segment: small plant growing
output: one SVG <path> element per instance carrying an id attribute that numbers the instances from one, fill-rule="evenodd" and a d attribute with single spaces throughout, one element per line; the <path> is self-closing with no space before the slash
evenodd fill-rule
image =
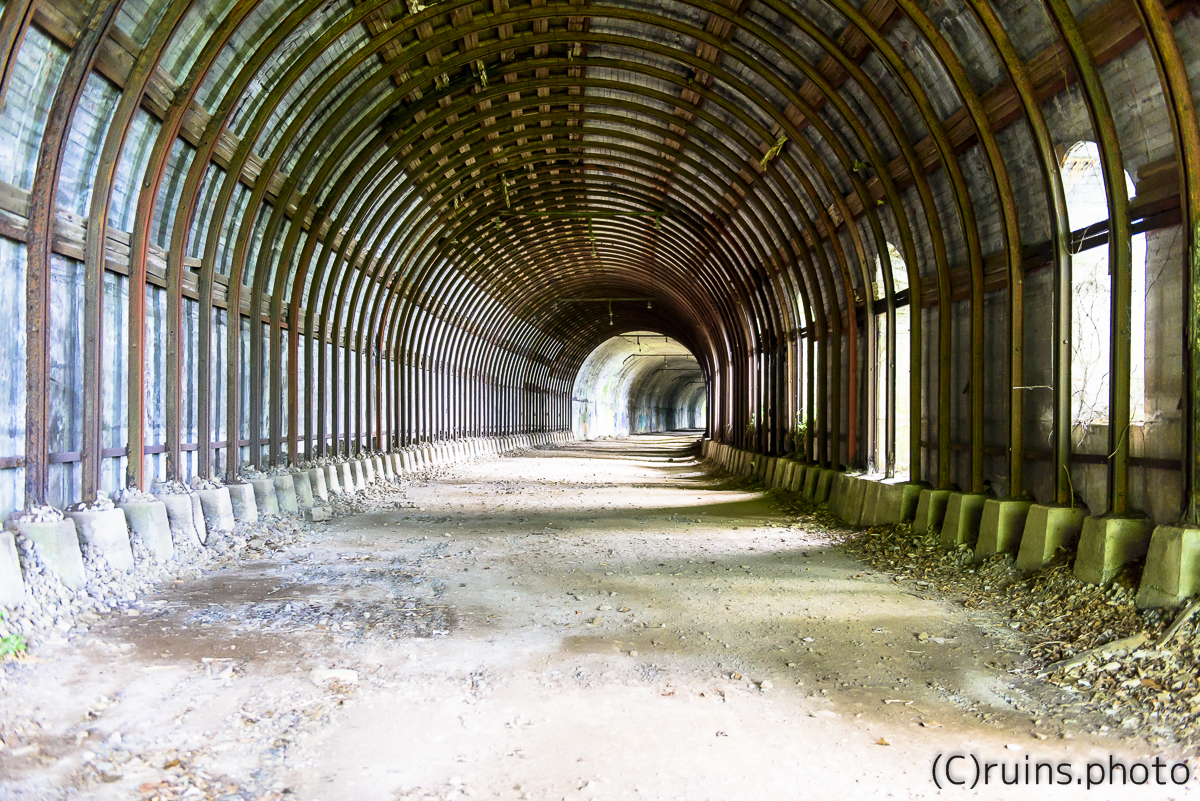
<path id="1" fill-rule="evenodd" d="M 24 635 L 18 634 L 11 634 L 0 637 L 0 659 L 10 658 L 22 654 L 26 651 L 26 645 Z M 0 620 L 2 620 L 4 615 L 0 610 Z"/>

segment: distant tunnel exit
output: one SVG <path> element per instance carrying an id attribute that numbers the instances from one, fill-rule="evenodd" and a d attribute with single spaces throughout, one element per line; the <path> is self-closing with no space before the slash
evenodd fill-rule
<path id="1" fill-rule="evenodd" d="M 584 362 L 575 381 L 572 399 L 572 422 L 576 438 L 586 439 L 689 428 L 705 428 L 707 419 L 706 381 L 701 366 L 689 350 L 677 341 L 651 331 L 634 331 L 610 338 L 595 349 Z"/>

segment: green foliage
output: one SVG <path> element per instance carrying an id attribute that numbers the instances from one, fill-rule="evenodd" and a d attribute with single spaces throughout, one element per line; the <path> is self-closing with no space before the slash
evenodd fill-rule
<path id="1" fill-rule="evenodd" d="M 15 656 L 26 651 L 26 643 L 23 635 L 17 634 L 12 634 L 0 638 L 0 658 Z"/>
<path id="2" fill-rule="evenodd" d="M 24 636 L 19 634 L 11 634 L 0 638 L 0 659 L 15 656 L 26 651 L 26 645 Z M 3 611 L 0 611 L 0 620 L 3 620 L 4 615 Z"/>

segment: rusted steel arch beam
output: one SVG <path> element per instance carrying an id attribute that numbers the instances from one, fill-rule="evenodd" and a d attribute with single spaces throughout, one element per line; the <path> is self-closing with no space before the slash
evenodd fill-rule
<path id="1" fill-rule="evenodd" d="M 29 220 L 27 229 L 26 306 L 25 508 L 46 503 L 48 488 L 50 407 L 49 403 L 50 327 L 52 243 L 57 192 L 61 168 L 75 111 L 104 35 L 115 16 L 118 0 L 94 0 L 89 17 L 89 27 L 71 51 L 48 111 L 37 160 L 33 186 L 29 199 Z M 100 333 L 84 331 L 85 350 L 90 353 L 99 351 L 100 343 L 91 341 Z M 84 286 L 85 295 L 101 293 L 102 287 Z M 85 403 L 100 404 L 98 396 L 83 399 Z"/>
<path id="2" fill-rule="evenodd" d="M 147 164 L 138 198 L 131 238 L 130 256 L 131 274 L 139 278 L 131 283 L 129 319 L 131 333 L 143 326 L 145 274 L 150 232 L 158 194 L 173 146 L 181 130 L 185 117 L 209 69 L 243 20 L 251 13 L 259 0 L 243 0 L 230 10 L 206 42 L 164 116 Z M 205 323 L 199 329 L 200 345 L 196 358 L 198 375 L 197 401 L 198 473 L 207 476 L 211 442 L 208 388 L 208 341 L 211 336 L 211 279 L 206 281 L 202 272 L 198 285 L 200 305 Z M 140 443 L 144 424 L 144 391 L 139 361 L 138 386 L 130 385 L 128 394 L 129 426 L 131 440 L 127 481 L 131 487 L 144 484 L 144 457 Z M 181 232 L 173 229 L 167 256 L 169 309 L 182 304 L 183 238 L 188 231 Z M 178 417 L 168 417 L 168 445 L 179 442 Z M 189 174 L 185 183 L 185 197 L 195 192 L 200 178 Z M 177 343 L 181 338 L 180 321 L 177 317 L 169 321 L 171 335 Z M 181 400 L 176 383 L 174 398 L 169 387 L 167 405 L 178 407 Z M 179 465 L 179 451 L 172 449 L 168 458 L 169 465 Z M 215 149 L 218 132 L 210 131 L 209 145 Z M 205 141 L 202 137 L 196 154 L 205 153 Z M 179 208 L 175 220 L 191 216 Z M 134 365 L 134 347 L 131 341 L 129 364 Z"/>
<path id="3" fill-rule="evenodd" d="M 926 124 L 946 171 L 967 250 L 972 290 L 972 348 L 970 392 L 971 397 L 972 421 L 981 420 L 981 415 L 973 411 L 982 408 L 982 354 L 977 352 L 982 333 L 982 258 L 976 221 L 968 188 L 944 126 L 934 111 L 926 93 L 890 43 L 852 6 L 844 0 L 830 0 L 870 41 L 892 73 L 906 89 Z M 949 376 L 944 374 L 948 359 L 939 370 L 938 459 L 938 483 L 944 487 L 949 485 L 949 448 L 942 443 L 949 442 Z M 971 473 L 973 491 L 982 491 L 982 451 L 977 445 L 983 431 L 972 422 Z M 950 337 L 948 306 L 939 306 L 939 335 L 948 348 Z M 939 274 L 939 295 L 945 282 L 948 297 L 948 275 Z"/>
<path id="4" fill-rule="evenodd" d="M 948 262 L 942 228 L 926 172 L 893 107 L 865 73 L 857 61 L 848 57 L 823 31 L 785 5 L 777 2 L 767 2 L 778 12 L 788 18 L 824 49 L 852 79 L 873 105 L 889 130 L 914 181 L 932 245 L 940 309 L 948 309 L 951 295 Z M 910 358 L 913 379 L 910 384 L 910 409 L 921 409 L 920 377 L 922 373 L 920 298 L 913 300 Z M 897 195 L 891 202 L 894 218 L 900 227 L 901 245 L 909 274 L 910 288 L 922 286 L 915 246 L 904 213 L 895 210 L 904 206 Z M 950 360 L 950 320 L 939 314 L 939 363 L 948 364 Z M 915 478 L 920 474 L 920 437 L 917 426 L 913 426 L 910 435 L 910 456 Z M 808 76 L 821 90 L 823 96 L 833 103 L 845 104 L 840 94 L 819 74 Z M 938 395 L 941 408 L 948 408 L 950 395 L 949 374 L 939 370 Z M 889 178 L 884 183 L 885 192 L 890 197 L 896 189 L 888 170 L 876 170 L 878 176 Z M 943 442 L 949 439 L 949 420 L 939 418 L 939 431 L 944 431 Z M 948 481 L 948 451 L 938 474 Z M 854 115 L 843 112 L 842 118 L 853 124 L 860 123 Z M 873 143 L 869 135 L 861 135 L 860 141 Z M 938 153 L 940 159 L 945 160 L 945 153 Z M 918 104 L 918 113 L 925 113 Z M 884 266 L 890 271 L 890 262 Z M 915 208 L 914 216 L 920 216 Z"/>
<path id="5" fill-rule="evenodd" d="M 167 42 L 194 0 L 173 0 L 150 35 L 131 71 L 111 117 L 97 161 L 92 186 L 85 247 L 85 286 L 98 290 L 86 293 L 84 316 L 87 345 L 84 357 L 83 404 L 83 433 L 81 452 L 81 493 L 83 502 L 94 502 L 101 484 L 102 374 L 102 349 L 104 314 L 104 265 L 112 184 L 132 120 Z M 172 290 L 178 285 L 178 293 L 168 291 L 167 404 L 168 460 L 170 475 L 178 475 L 179 443 L 178 433 L 180 364 L 177 331 L 181 317 L 182 281 L 174 275 L 168 279 Z M 139 394 L 143 391 L 145 363 L 129 363 L 130 385 L 139 387 Z"/>
<path id="6" fill-rule="evenodd" d="M 8 0 L 0 16 L 0 109 L 3 109 L 5 96 L 25 34 L 33 18 L 37 0 Z"/>
<path id="7" fill-rule="evenodd" d="M 1097 139 L 1109 212 L 1109 264 L 1111 279 L 1109 384 L 1109 409 L 1108 512 L 1117 515 L 1129 514 L 1128 481 L 1129 454 L 1132 292 L 1131 219 L 1120 143 L 1110 105 L 1093 56 L 1084 41 L 1079 26 L 1065 0 L 1044 0 L 1051 19 L 1060 37 L 1066 45 L 1079 78 L 1082 93 Z"/>
<path id="8" fill-rule="evenodd" d="M 144 375 L 140 366 L 135 373 L 132 366 L 145 364 L 135 338 L 144 326 L 144 289 L 150 230 L 158 193 L 172 147 L 179 133 L 185 114 L 216 58 L 243 21 L 256 7 L 258 0 L 242 0 L 231 9 L 205 43 L 184 82 L 178 89 L 161 126 L 145 170 L 130 239 L 130 267 L 132 279 L 130 289 L 130 352 L 131 378 Z M 195 206 L 195 193 L 216 147 L 222 125 L 218 122 L 209 125 L 200 141 L 175 218 L 168 258 L 170 303 L 176 303 L 182 292 L 182 257 Z M 212 269 L 210 256 L 208 267 L 202 267 L 199 283 L 200 315 L 205 324 L 200 326 L 197 358 L 198 380 L 198 469 L 201 475 L 209 476 L 212 438 L 209 359 L 212 315 Z M 130 449 L 128 483 L 133 486 L 143 485 L 143 466 L 144 392 L 131 379 L 128 397 Z M 306 14 L 320 6 L 319 0 L 311 0 L 292 14 Z M 278 30 L 259 53 L 264 57 L 270 50 L 271 41 L 284 38 Z M 214 245 L 219 237 L 219 226 L 216 235 L 210 238 Z M 236 306 L 229 316 L 236 321 Z M 178 433 L 167 437 L 178 442 Z M 224 115 L 218 114 L 212 118 L 219 121 Z M 179 337 L 178 327 L 173 335 Z M 236 441 L 236 433 L 229 440 Z"/>
<path id="9" fill-rule="evenodd" d="M 1200 522 L 1200 126 L 1185 64 L 1168 15 L 1161 0 L 1136 0 L 1136 7 L 1158 71 L 1175 142 L 1182 208 L 1183 253 L 1184 373 L 1182 451 L 1182 524 L 1194 526 Z"/>
<path id="10" fill-rule="evenodd" d="M 1003 246 L 1007 255 L 1009 316 L 1006 334 L 1009 363 L 1008 400 L 1009 411 L 1008 438 L 1009 495 L 1018 496 L 1022 493 L 1023 455 L 1023 396 L 1013 388 L 1023 386 L 1023 277 L 1019 217 L 1006 165 L 988 115 L 957 55 L 928 16 L 911 0 L 894 0 L 931 44 L 967 110 L 982 148 L 1001 216 Z M 983 491 L 983 393 L 982 389 L 984 348 L 982 266 L 980 261 L 972 283 L 972 316 L 971 471 L 972 490 L 976 492 Z"/>
<path id="11" fill-rule="evenodd" d="M 221 134 L 243 90 L 277 47 L 285 41 L 292 30 L 322 5 L 321 0 L 309 0 L 289 14 L 243 65 L 226 90 L 211 118 L 185 181 L 185 191 L 175 217 L 171 251 L 176 254 L 184 253 L 196 208 L 196 195 Z M 218 240 L 228 203 L 254 141 L 252 136 L 241 141 L 226 173 L 210 223 L 200 277 L 200 317 L 206 324 L 201 326 L 198 357 L 200 472 L 205 475 L 211 473 L 211 376 L 208 367 L 211 351 L 212 286 Z M 227 38 L 235 31 L 241 20 L 258 2 L 254 0 L 239 4 L 205 45 L 204 54 L 189 76 L 190 92 L 184 93 L 189 101 Z M 239 286 L 231 281 L 231 291 L 228 333 L 230 356 L 227 361 L 227 402 L 230 409 L 237 410 L 239 392 L 237 347 L 240 335 Z M 343 32 L 359 22 L 379 0 L 355 9 L 338 25 L 325 32 L 313 49 L 321 52 Z M 234 444 L 227 449 L 227 476 L 235 471 L 238 447 Z M 163 154 L 148 166 L 147 172 L 157 168 L 160 181 L 172 135 Z M 227 420 L 227 440 L 233 444 L 241 437 L 239 428 Z M 139 226 L 148 231 L 149 217 L 157 191 L 156 180 L 144 226 L 141 219 L 135 227 L 135 242 Z M 144 263 L 147 242 L 143 240 L 139 256 Z M 242 232 L 231 230 L 231 236 L 243 236 Z M 269 181 L 265 178 L 258 184 L 264 188 Z M 160 141 L 168 131 L 164 123 Z"/>
<path id="12" fill-rule="evenodd" d="M 1054 378 L 1053 399 L 1054 503 L 1066 505 L 1072 502 L 1069 468 L 1071 423 L 1071 306 L 1072 290 L 1069 245 L 1071 233 L 1061 172 L 1054 150 L 1054 142 L 1033 83 L 1002 23 L 990 4 L 981 0 L 973 0 L 969 4 L 1005 66 L 1024 110 L 1045 188 L 1047 205 L 1051 218 L 1051 238 L 1054 270 L 1053 303 Z M 1010 323 L 1019 322 L 1010 302 Z M 1015 375 L 1009 374 L 1012 387 L 1021 386 Z M 1013 389 L 1013 399 L 1018 398 L 1020 391 Z M 1010 329 L 1015 340 L 1018 332 Z"/>
<path id="13" fill-rule="evenodd" d="M 291 368 L 288 373 L 288 452 L 294 460 L 298 455 L 300 393 L 298 364 L 300 336 L 308 337 L 312 326 L 310 309 L 302 330 L 300 323 L 303 289 L 308 276 L 308 266 L 319 238 L 317 234 L 328 218 L 329 206 L 325 204 L 315 210 L 308 237 L 297 261 L 294 276 L 290 271 L 290 260 L 284 260 L 282 254 L 293 254 L 301 227 L 292 225 L 281 249 L 281 257 L 288 272 L 277 278 L 270 302 L 271 344 L 270 358 L 277 361 L 280 357 L 281 319 L 283 296 L 288 280 L 293 281 L 288 307 L 288 364 Z M 386 147 L 389 131 L 385 129 L 378 132 L 371 143 L 361 149 L 347 169 L 343 171 L 331 193 L 333 197 L 340 197 L 342 189 L 368 162 L 378 149 Z M 322 161 L 311 186 L 324 186 L 336 162 L 330 158 Z M 271 375 L 270 402 L 277 407 L 282 407 L 282 383 L 273 371 Z M 305 453 L 311 455 L 313 407 L 305 405 Z M 316 192 L 306 192 L 295 217 L 305 219 L 316 198 Z M 305 347 L 305 377 L 310 376 L 312 367 L 312 348 L 310 344 Z M 306 405 L 312 397 L 309 391 L 305 398 Z"/>

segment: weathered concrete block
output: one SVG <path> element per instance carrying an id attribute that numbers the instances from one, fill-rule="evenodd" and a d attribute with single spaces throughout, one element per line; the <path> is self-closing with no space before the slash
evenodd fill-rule
<path id="1" fill-rule="evenodd" d="M 343 462 L 338 465 L 339 475 L 339 481 L 344 493 L 349 494 L 354 494 L 358 489 L 355 479 L 351 463 L 347 462 Z"/>
<path id="2" fill-rule="evenodd" d="M 414 471 L 414 467 L 415 461 L 412 453 L 408 452 L 403 452 L 400 454 L 401 468 L 401 472 L 406 474 Z"/>
<path id="3" fill-rule="evenodd" d="M 790 488 L 793 475 L 797 466 L 795 462 L 789 459 L 781 462 L 782 468 L 777 470 L 774 486 L 785 490 Z"/>
<path id="4" fill-rule="evenodd" d="M 385 480 L 391 482 L 395 480 L 395 473 L 393 467 L 393 461 L 392 454 L 388 454 L 377 459 L 382 476 Z"/>
<path id="5" fill-rule="evenodd" d="M 207 526 L 201 501 L 197 493 L 193 492 L 189 496 L 192 505 L 193 519 L 193 523 L 201 544 L 207 544 Z"/>
<path id="6" fill-rule="evenodd" d="M 814 502 L 818 504 L 824 503 L 828 500 L 834 477 L 838 475 L 840 471 L 830 468 L 824 468 L 819 473 L 813 498 Z"/>
<path id="7" fill-rule="evenodd" d="M 765 484 L 769 487 L 775 486 L 775 476 L 776 472 L 779 468 L 779 459 L 776 457 L 764 457 L 765 467 L 763 473 L 763 479 Z"/>
<path id="8" fill-rule="evenodd" d="M 979 532 L 975 550 L 975 560 L 980 561 L 994 554 L 1018 551 L 1029 509 L 1032 505 L 1031 501 L 1012 499 L 999 499 L 989 498 L 984 503 Z"/>
<path id="9" fill-rule="evenodd" d="M 797 464 L 793 472 L 789 488 L 793 492 L 803 492 L 805 485 L 806 476 L 810 466 L 805 464 Z"/>
<path id="10" fill-rule="evenodd" d="M 879 522 L 877 514 L 882 485 L 879 479 L 870 478 L 862 480 L 865 486 L 863 494 L 859 524 L 865 526 L 874 526 Z"/>
<path id="11" fill-rule="evenodd" d="M 377 480 L 377 476 L 375 468 L 375 461 L 373 457 L 363 458 L 359 463 L 362 470 L 362 476 L 366 484 L 373 484 Z"/>
<path id="12" fill-rule="evenodd" d="M 278 515 L 280 508 L 274 480 L 270 478 L 253 479 L 249 482 L 253 488 L 258 513 L 260 518 Z"/>
<path id="13" fill-rule="evenodd" d="M 318 501 L 323 502 L 327 501 L 330 493 L 326 481 L 326 475 L 323 470 L 314 468 L 305 471 L 309 478 L 310 487 L 314 502 Z"/>
<path id="14" fill-rule="evenodd" d="M 822 469 L 819 465 L 811 465 L 806 469 L 805 476 L 805 481 L 803 489 L 803 498 L 813 502 L 817 494 L 817 489 Z"/>
<path id="15" fill-rule="evenodd" d="M 334 493 L 343 494 L 345 491 L 341 484 L 338 465 L 327 465 L 319 469 L 325 474 L 326 487 L 329 493 Z"/>
<path id="16" fill-rule="evenodd" d="M 323 506 L 313 506 L 308 511 L 309 517 L 312 522 L 325 522 L 332 519 L 332 513 L 329 507 Z"/>
<path id="17" fill-rule="evenodd" d="M 225 486 L 229 493 L 231 506 L 235 520 L 244 523 L 256 523 L 259 518 L 258 508 L 255 496 L 255 490 L 251 483 L 236 483 Z"/>
<path id="18" fill-rule="evenodd" d="M 18 532 L 34 543 L 39 545 L 43 562 L 62 582 L 68 589 L 77 590 L 83 588 L 86 583 L 86 575 L 75 522 L 71 520 L 63 520 L 54 522 L 33 522 L 16 524 Z"/>
<path id="19" fill-rule="evenodd" d="M 1015 565 L 1022 570 L 1037 570 L 1050 562 L 1058 548 L 1071 546 L 1078 538 L 1088 511 L 1086 507 L 1033 504 L 1028 511 Z"/>
<path id="20" fill-rule="evenodd" d="M 1142 608 L 1175 606 L 1200 591 L 1200 528 L 1172 526 L 1157 526 L 1152 533 L 1137 596 L 1137 605 Z"/>
<path id="21" fill-rule="evenodd" d="M 190 494 L 157 494 L 156 499 L 163 503 L 167 513 L 174 544 L 176 548 L 186 541 L 197 546 L 203 544 L 195 525 L 195 516 L 193 510 L 193 502 Z"/>
<path id="22" fill-rule="evenodd" d="M 772 458 L 764 454 L 758 453 L 752 453 L 752 457 L 755 477 L 765 481 Z"/>
<path id="23" fill-rule="evenodd" d="M 19 559 L 13 532 L 6 530 L 0 530 L 0 607 L 13 608 L 19 606 L 25 599 L 25 588 Z"/>
<path id="24" fill-rule="evenodd" d="M 874 512 L 874 524 L 892 524 L 911 521 L 916 516 L 922 485 L 913 483 L 898 481 L 884 481 L 879 483 L 879 495 Z"/>
<path id="25" fill-rule="evenodd" d="M 1082 529 L 1073 573 L 1077 579 L 1091 583 L 1104 584 L 1115 578 L 1125 564 L 1147 554 L 1151 531 L 1149 521 L 1144 518 L 1111 516 L 1085 517 Z"/>
<path id="26" fill-rule="evenodd" d="M 957 548 L 962 544 L 973 548 L 977 540 L 984 504 L 989 497 L 980 493 L 971 493 L 951 492 L 947 500 L 945 517 L 942 525 L 940 541 L 942 547 L 948 550 Z"/>
<path id="27" fill-rule="evenodd" d="M 845 494 L 838 498 L 839 505 L 843 511 L 842 519 L 854 526 L 863 525 L 866 511 L 866 500 L 872 484 L 877 483 L 868 478 L 860 476 L 847 476 L 848 480 L 842 482 L 839 491 Z"/>
<path id="28" fill-rule="evenodd" d="M 292 477 L 297 503 L 298 509 L 302 511 L 311 507 L 314 505 L 314 495 L 309 475 L 306 471 L 297 471 L 292 473 Z"/>
<path id="29" fill-rule="evenodd" d="M 919 492 L 917 508 L 914 517 L 913 529 L 918 533 L 926 534 L 940 529 L 944 521 L 951 490 L 926 488 Z"/>
<path id="30" fill-rule="evenodd" d="M 112 568 L 127 572 L 134 569 L 135 563 L 129 538 L 128 525 L 123 511 L 118 508 L 104 510 L 70 511 L 63 514 L 75 523 L 81 545 L 85 545 L 95 554 L 103 557 Z"/>
<path id="31" fill-rule="evenodd" d="M 300 511 L 293 475 L 279 475 L 273 477 L 276 498 L 280 511 L 296 514 Z"/>
<path id="32" fill-rule="evenodd" d="M 170 524 L 165 504 L 159 501 L 152 502 L 124 503 L 116 507 L 123 511 L 130 530 L 137 535 L 156 561 L 165 562 L 171 559 L 174 553 Z"/>
<path id="33" fill-rule="evenodd" d="M 856 494 L 855 487 L 860 481 L 859 476 L 843 473 L 837 473 L 831 480 L 828 495 L 825 502 L 828 510 L 845 522 L 849 522 L 848 518 L 851 514 L 850 505 L 853 501 Z M 861 504 L 861 494 L 857 497 Z"/>
<path id="34" fill-rule="evenodd" d="M 231 499 L 231 493 L 227 487 L 222 487 L 218 489 L 204 490 L 196 490 L 195 495 L 199 498 L 207 530 L 217 532 L 229 532 L 235 528 L 236 522 Z"/>

